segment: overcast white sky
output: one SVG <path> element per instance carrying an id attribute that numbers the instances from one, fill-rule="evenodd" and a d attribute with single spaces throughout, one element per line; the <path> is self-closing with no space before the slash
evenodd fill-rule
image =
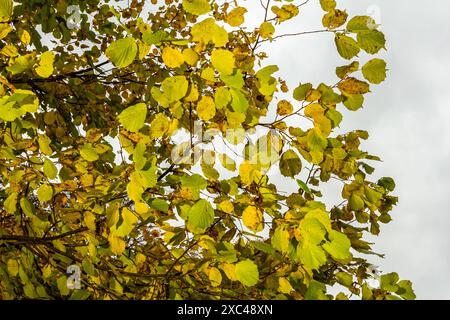
<path id="1" fill-rule="evenodd" d="M 340 0 L 338 6 L 346 9 L 350 15 L 369 14 L 382 23 L 382 29 L 388 38 L 387 49 L 383 56 L 387 61 L 390 69 L 387 81 L 375 89 L 366 99 L 365 108 L 356 113 L 346 112 L 342 129 L 346 131 L 353 129 L 367 129 L 371 135 L 364 148 L 373 154 L 379 155 L 385 161 L 377 166 L 376 176 L 392 176 L 397 182 L 396 194 L 400 197 L 400 203 L 393 212 L 394 221 L 383 227 L 380 237 L 375 239 L 375 251 L 386 254 L 386 259 L 372 259 L 385 272 L 397 271 L 402 279 L 412 279 L 418 299 L 450 299 L 450 235 L 448 231 L 450 223 L 450 128 L 448 124 L 450 120 L 450 29 L 448 25 L 448 16 L 450 12 L 450 1 L 442 0 L 424 1 L 412 0 Z M 332 34 L 317 34 L 292 38 L 284 38 L 263 48 L 271 56 L 269 64 L 278 64 L 280 68 L 278 75 L 286 79 L 291 89 L 301 82 L 324 83 L 333 84 L 336 80 L 333 67 L 347 63 L 336 52 Z M 322 13 L 317 1 L 313 0 L 302 8 L 300 15 L 293 21 L 285 24 L 282 30 L 289 32 L 323 29 L 321 22 Z M 252 9 L 247 15 L 247 22 L 261 21 L 261 11 L 258 0 L 247 0 Z M 338 186 L 331 186 L 329 193 L 331 199 L 338 197 Z"/>

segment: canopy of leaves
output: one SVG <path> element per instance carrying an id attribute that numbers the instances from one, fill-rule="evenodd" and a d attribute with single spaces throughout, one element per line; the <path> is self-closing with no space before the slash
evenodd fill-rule
<path id="1" fill-rule="evenodd" d="M 379 288 L 369 287 L 368 259 L 373 253 L 367 234 L 379 235 L 380 224 L 392 221 L 389 213 L 397 203 L 394 180 L 387 177 L 373 182 L 371 162 L 381 159 L 359 148 L 362 140 L 368 139 L 368 132 L 360 130 L 337 134 L 336 129 L 343 120 L 343 109 L 359 110 L 372 86 L 386 79 L 387 64 L 376 56 L 367 61 L 357 58 L 361 50 L 372 56 L 385 48 L 386 39 L 370 16 L 351 17 L 333 0 L 319 0 L 324 11 L 322 36 L 333 35 L 338 55 L 349 61 L 336 68 L 337 84 L 303 84 L 290 89 L 277 66 L 266 64 L 267 53 L 279 38 L 306 33 L 280 34 L 278 26 L 301 16 L 308 1 L 264 1 L 262 20 L 254 30 L 245 26 L 246 1 L 186 0 L 129 1 L 127 7 L 117 1 L 78 1 L 78 11 L 69 10 L 69 1 L 0 1 L 0 299 L 301 299 L 343 299 L 355 294 L 365 299 L 414 299 L 411 283 L 393 273 L 381 276 Z M 342 201 L 328 209 L 319 189 L 332 178 L 342 182 Z M 239 158 L 227 151 L 216 152 L 211 146 L 217 142 L 244 146 Z M 279 173 L 279 178 L 299 186 L 291 194 L 269 177 L 269 169 Z M 68 283 L 72 266 L 80 268 L 80 288 L 73 289 Z M 347 291 L 334 296 L 325 290 L 339 282 Z M 188 132 L 188 139 L 181 143 L 172 138 L 178 132 Z M 248 137 L 259 128 L 265 134 L 254 141 Z M 310 126 L 291 125 L 306 117 Z M 276 119 L 267 121 L 267 116 L 277 113 Z M 212 134 L 197 134 L 199 128 Z"/>

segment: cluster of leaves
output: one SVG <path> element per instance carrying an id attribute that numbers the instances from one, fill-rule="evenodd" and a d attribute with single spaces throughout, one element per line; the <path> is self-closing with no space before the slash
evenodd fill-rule
<path id="1" fill-rule="evenodd" d="M 364 237 L 367 233 L 379 235 L 380 223 L 388 223 L 397 198 L 391 195 L 396 183 L 388 177 L 371 183 L 367 177 L 375 171 L 368 163 L 380 159 L 358 148 L 369 133 L 360 130 L 338 135 L 333 133 L 343 119 L 340 109 L 360 110 L 371 85 L 381 83 L 386 77 L 386 62 L 375 57 L 360 68 L 359 59 L 336 69 L 339 81 L 334 85 L 302 83 L 291 92 L 283 79 L 274 77 L 278 66 L 260 67 L 268 56 L 258 48 L 285 35 L 277 35 L 275 27 L 299 15 L 307 2 L 263 0 L 264 20 L 256 30 L 242 29 L 247 9 L 234 1 L 195 0 L 129 1 L 128 8 L 109 0 L 14 1 L 0 0 L 0 223 L 0 298 L 149 299 L 221 298 L 226 299 L 348 299 L 351 293 L 366 299 L 414 299 L 410 281 L 400 281 L 395 273 L 381 276 L 379 288 L 370 287 L 367 256 L 374 253 Z M 350 19 L 345 11 L 337 9 L 335 0 L 319 0 L 324 12 L 323 31 L 334 35 L 338 53 L 345 59 L 356 59 L 361 50 L 374 55 L 385 47 L 385 38 L 371 18 L 363 15 Z M 246 145 L 242 163 L 237 163 L 228 155 L 208 150 L 208 146 L 231 129 L 236 133 L 227 142 Z M 342 203 L 327 210 L 318 186 L 333 178 L 343 182 Z M 282 175 L 298 182 L 299 189 L 286 196 L 268 179 L 267 170 L 277 165 Z M 267 129 L 268 149 L 255 153 L 256 144 L 247 139 L 245 132 L 260 127 Z M 81 289 L 68 290 L 66 270 L 73 264 L 81 267 Z M 195 172 L 195 163 L 176 162 L 171 154 L 185 155 L 190 148 L 201 152 L 199 171 Z M 68 6 L 79 5 L 78 28 L 68 28 Z M 190 133 L 190 144 L 175 144 L 171 136 L 181 128 Z M 201 121 L 203 130 L 214 129 L 218 134 L 199 139 L 194 133 L 194 121 Z M 287 119 L 303 116 L 311 122 L 310 128 L 288 126 Z M 338 283 L 349 290 L 334 297 L 325 289 Z M 260 123 L 276 107 L 277 117 L 272 123 Z M 221 169 L 230 171 L 232 178 L 221 179 Z M 278 93 L 292 97 L 276 102 Z M 356 79 L 360 70 L 365 79 Z M 306 171 L 307 179 L 299 178 Z"/>

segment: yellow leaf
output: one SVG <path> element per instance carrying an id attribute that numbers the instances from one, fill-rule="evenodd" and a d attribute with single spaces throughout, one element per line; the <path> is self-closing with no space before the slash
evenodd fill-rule
<path id="1" fill-rule="evenodd" d="M 151 47 L 147 44 L 144 42 L 140 40 L 137 41 L 138 51 L 138 58 L 142 61 L 149 52 Z"/>
<path id="2" fill-rule="evenodd" d="M 8 259 L 7 264 L 7 269 L 9 274 L 13 277 L 15 277 L 19 272 L 19 265 L 16 259 Z"/>
<path id="3" fill-rule="evenodd" d="M 205 120 L 203 121 L 208 121 L 214 117 L 216 113 L 215 105 L 214 101 L 211 97 L 207 96 L 203 97 L 202 98 L 197 105 L 197 113 L 200 119 Z"/>
<path id="4" fill-rule="evenodd" d="M 234 212 L 234 207 L 231 201 L 229 200 L 225 200 L 218 204 L 218 209 L 226 213 L 230 214 Z"/>
<path id="5" fill-rule="evenodd" d="M 109 235 L 108 240 L 110 244 L 111 250 L 114 254 L 119 255 L 120 255 L 124 252 L 126 245 L 122 238 L 114 235 L 112 234 Z"/>
<path id="6" fill-rule="evenodd" d="M 168 131 L 169 127 L 169 120 L 164 114 L 160 113 L 158 113 L 155 118 L 151 123 L 150 134 L 151 138 L 156 139 L 161 137 Z"/>
<path id="7" fill-rule="evenodd" d="M 278 115 L 282 116 L 292 114 L 293 110 L 293 106 L 289 101 L 285 100 L 280 100 L 277 106 L 277 111 Z"/>
<path id="8" fill-rule="evenodd" d="M 234 9 L 233 9 L 228 15 L 226 20 L 229 25 L 235 27 L 236 27 L 244 23 L 245 17 L 244 19 L 244 14 L 247 13 L 247 9 L 243 7 L 238 7 Z"/>
<path id="9" fill-rule="evenodd" d="M 237 281 L 236 273 L 235 272 L 235 265 L 230 263 L 222 263 L 221 268 L 224 272 L 227 277 L 232 281 Z"/>
<path id="10" fill-rule="evenodd" d="M 194 66 L 195 66 L 199 58 L 198 54 L 194 50 L 190 48 L 185 48 L 182 53 L 184 61 L 188 63 L 189 65 Z"/>
<path id="11" fill-rule="evenodd" d="M 235 66 L 235 60 L 234 56 L 231 52 L 227 50 L 220 49 L 213 51 L 213 52 L 211 56 L 211 61 L 216 70 L 217 70 L 222 73 L 220 74 L 227 75 L 231 75 Z"/>
<path id="12" fill-rule="evenodd" d="M 264 221 L 262 212 L 257 208 L 253 206 L 248 206 L 244 211 L 242 217 L 244 225 L 249 229 L 255 232 L 259 232 L 263 230 L 264 228 Z"/>
<path id="13" fill-rule="evenodd" d="M 28 46 L 31 40 L 31 37 L 28 31 L 24 30 L 22 30 L 19 32 L 19 36 L 22 43 L 26 46 Z"/>
<path id="14" fill-rule="evenodd" d="M 259 32 L 260 34 L 263 39 L 271 38 L 275 32 L 275 29 L 271 22 L 264 22 L 260 25 Z"/>
<path id="15" fill-rule="evenodd" d="M 199 97 L 199 93 L 197 87 L 192 83 L 190 87 L 190 89 L 189 94 L 185 97 L 185 101 L 189 102 L 193 102 L 197 101 Z"/>
<path id="16" fill-rule="evenodd" d="M 45 51 L 40 57 L 39 60 L 38 65 L 35 69 L 36 73 L 42 78 L 46 78 L 50 77 L 53 72 L 53 65 L 55 58 L 55 54 L 49 51 Z"/>
<path id="17" fill-rule="evenodd" d="M 92 212 L 88 211 L 85 211 L 84 214 L 84 221 L 86 225 L 90 231 L 94 231 L 95 233 L 96 227 L 96 220 L 95 216 Z"/>
<path id="18" fill-rule="evenodd" d="M 224 28 L 217 25 L 214 18 L 208 18 L 194 25 L 191 30 L 191 34 L 194 42 L 199 42 L 205 45 L 210 42 L 214 43 L 216 47 L 221 47 L 225 45 L 228 41 L 228 33 Z"/>
<path id="19" fill-rule="evenodd" d="M 221 273 L 217 268 L 213 267 L 209 270 L 209 278 L 211 282 L 211 285 L 214 287 L 220 286 L 220 285 L 222 281 L 222 277 Z"/>
<path id="20" fill-rule="evenodd" d="M 164 62 L 168 67 L 173 68 L 177 68 L 181 66 L 184 62 L 184 59 L 183 54 L 176 49 L 168 47 L 167 47 L 163 49 L 162 54 L 162 58 Z"/>
<path id="21" fill-rule="evenodd" d="M 284 277 L 280 277 L 279 280 L 279 285 L 278 290 L 282 293 L 289 294 L 293 289 L 289 281 Z"/>
<path id="22" fill-rule="evenodd" d="M 209 0 L 183 0 L 182 4 L 185 11 L 194 15 L 200 15 L 208 13 L 211 9 L 211 7 L 208 1 Z"/>
<path id="23" fill-rule="evenodd" d="M 9 24 L 5 23 L 0 23 L 0 40 L 4 38 L 12 31 L 12 27 Z"/>
<path id="24" fill-rule="evenodd" d="M 244 161 L 240 166 L 239 171 L 241 181 L 246 185 L 250 185 L 253 181 L 258 172 L 255 166 L 248 161 Z"/>
<path id="25" fill-rule="evenodd" d="M 14 57 L 18 56 L 18 49 L 13 45 L 9 44 L 5 46 L 4 46 L 0 52 L 1 54 L 6 56 L 9 57 Z"/>

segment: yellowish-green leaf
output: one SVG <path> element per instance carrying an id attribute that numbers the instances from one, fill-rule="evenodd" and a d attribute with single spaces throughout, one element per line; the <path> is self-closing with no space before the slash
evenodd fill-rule
<path id="1" fill-rule="evenodd" d="M 387 67 L 387 65 L 385 61 L 381 59 L 375 58 L 366 63 L 362 68 L 362 72 L 365 78 L 370 82 L 374 84 L 378 84 L 382 82 L 386 79 Z"/>
<path id="2" fill-rule="evenodd" d="M 58 171 L 54 163 L 50 160 L 46 158 L 44 161 L 43 168 L 44 173 L 48 179 L 54 179 L 57 177 Z"/>
<path id="3" fill-rule="evenodd" d="M 136 57 L 138 51 L 138 47 L 135 40 L 131 37 L 121 39 L 117 40 L 110 44 L 105 53 L 108 58 L 116 67 L 120 68 L 124 68 L 128 66 L 133 62 Z"/>
<path id="4" fill-rule="evenodd" d="M 202 15 L 207 13 L 211 11 L 211 7 L 208 1 L 209 0 L 183 0 L 182 4 L 185 11 L 194 15 Z"/>
<path id="5" fill-rule="evenodd" d="M 53 189 L 50 185 L 46 184 L 43 184 L 37 191 L 37 196 L 40 202 L 46 202 L 51 200 L 53 196 Z"/>
<path id="6" fill-rule="evenodd" d="M 218 109 L 222 109 L 226 107 L 231 101 L 232 98 L 231 95 L 230 91 L 225 87 L 220 87 L 216 89 L 215 96 L 215 100 L 216 108 Z"/>
<path id="7" fill-rule="evenodd" d="M 4 202 L 4 207 L 6 211 L 6 212 L 11 213 L 11 214 L 15 212 L 17 208 L 17 202 L 18 194 L 17 192 L 13 192 L 8 196 Z"/>
<path id="8" fill-rule="evenodd" d="M 80 149 L 80 153 L 81 157 L 87 161 L 92 162 L 96 161 L 99 159 L 99 155 L 90 143 L 87 143 L 83 145 L 84 146 Z"/>
<path id="9" fill-rule="evenodd" d="M 13 11 L 14 7 L 13 0 L 0 0 L 0 22 L 5 22 L 10 21 L 11 16 L 13 15 Z"/>
<path id="10" fill-rule="evenodd" d="M 350 37 L 342 34 L 337 33 L 335 39 L 336 46 L 339 54 L 344 58 L 347 59 L 351 59 L 356 56 L 357 56 L 360 51 L 360 48 L 357 41 Z"/>
<path id="11" fill-rule="evenodd" d="M 300 173 L 300 172 L 302 168 L 302 163 L 299 157 L 294 150 L 287 150 L 282 156 L 280 160 L 280 166 L 279 164 L 281 174 L 284 176 L 289 177 L 293 177 Z"/>
<path id="12" fill-rule="evenodd" d="M 189 84 L 185 76 L 176 76 L 167 78 L 162 82 L 161 87 L 165 96 L 166 96 L 169 103 L 173 102 L 178 101 L 183 98 L 187 93 Z"/>
<path id="13" fill-rule="evenodd" d="M 246 286 L 250 287 L 255 285 L 258 283 L 259 279 L 259 273 L 257 265 L 253 262 L 249 260 L 239 261 L 235 266 L 235 275 L 238 281 L 239 281 Z"/>
<path id="14" fill-rule="evenodd" d="M 126 130 L 133 132 L 138 132 L 144 125 L 147 114 L 147 107 L 145 103 L 141 103 L 134 105 L 127 108 L 120 113 L 117 118 L 119 122 L 123 125 Z"/>
<path id="15" fill-rule="evenodd" d="M 189 230 L 195 233 L 203 233 L 206 229 L 210 227 L 214 221 L 214 210 L 209 202 L 203 199 L 200 199 L 189 209 L 188 214 L 188 219 L 187 226 Z"/>

